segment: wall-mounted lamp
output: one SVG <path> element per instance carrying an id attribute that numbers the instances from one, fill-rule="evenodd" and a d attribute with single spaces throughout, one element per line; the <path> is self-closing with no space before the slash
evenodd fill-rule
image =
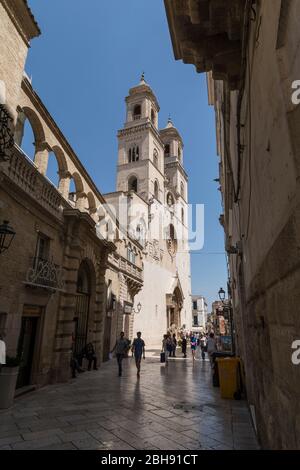
<path id="1" fill-rule="evenodd" d="M 132 311 L 135 315 L 136 314 L 140 313 L 142 306 L 140 302 L 139 302 L 137 306 L 137 310 L 133 307 L 132 306 Z"/>
<path id="2" fill-rule="evenodd" d="M 222 287 L 219 289 L 218 296 L 219 294 L 219 299 L 223 302 L 224 302 L 226 294 L 223 288 Z"/>
<path id="3" fill-rule="evenodd" d="M 0 226 L 0 254 L 9 249 L 10 246 L 16 234 L 15 230 L 12 227 L 8 226 L 9 222 L 5 220 Z"/>

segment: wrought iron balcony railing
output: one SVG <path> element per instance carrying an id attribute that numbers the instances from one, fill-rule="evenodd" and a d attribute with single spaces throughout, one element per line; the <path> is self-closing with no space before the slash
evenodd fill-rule
<path id="1" fill-rule="evenodd" d="M 26 279 L 25 283 L 33 286 L 47 288 L 57 290 L 63 290 L 64 286 L 63 271 L 61 266 L 54 264 L 52 260 L 43 259 L 35 256 L 32 260 L 32 267 L 29 267 L 26 275 Z"/>

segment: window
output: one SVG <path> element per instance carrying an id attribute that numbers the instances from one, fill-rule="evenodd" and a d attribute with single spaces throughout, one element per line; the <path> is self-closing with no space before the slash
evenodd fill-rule
<path id="1" fill-rule="evenodd" d="M 181 157 L 182 155 L 180 146 L 178 146 L 178 155 L 179 161 L 181 161 Z"/>
<path id="2" fill-rule="evenodd" d="M 129 243 L 127 250 L 127 257 L 128 261 L 129 261 L 134 264 L 135 264 L 135 260 L 136 256 L 131 244 Z"/>
<path id="3" fill-rule="evenodd" d="M 159 196 L 159 186 L 157 181 L 155 181 L 154 184 L 154 195 L 157 200 Z"/>
<path id="4" fill-rule="evenodd" d="M 158 152 L 155 148 L 153 154 L 153 161 L 154 165 L 158 168 Z"/>
<path id="5" fill-rule="evenodd" d="M 137 178 L 135 176 L 131 176 L 133 177 L 129 178 L 128 183 L 128 191 L 132 191 L 137 192 L 138 186 Z"/>
<path id="6" fill-rule="evenodd" d="M 184 223 L 184 210 L 182 207 L 181 212 L 181 221 L 183 225 Z"/>
<path id="7" fill-rule="evenodd" d="M 197 301 L 193 301 L 193 309 L 196 310 L 197 310 Z"/>
<path id="8" fill-rule="evenodd" d="M 135 144 L 135 146 L 129 149 L 128 154 L 128 163 L 133 163 L 131 162 L 139 161 L 139 146 L 136 146 Z"/>
<path id="9" fill-rule="evenodd" d="M 167 231 L 167 235 L 166 240 L 168 252 L 169 252 L 171 256 L 174 256 L 177 250 L 177 243 L 174 225 L 172 224 L 170 224 Z"/>
<path id="10" fill-rule="evenodd" d="M 174 199 L 171 193 L 168 193 L 167 196 L 167 203 L 169 207 L 173 206 L 174 204 Z"/>
<path id="11" fill-rule="evenodd" d="M 135 105 L 133 113 L 133 119 L 136 120 L 140 119 L 141 117 L 141 105 Z"/>
<path id="12" fill-rule="evenodd" d="M 196 314 L 194 317 L 194 326 L 198 326 L 198 317 Z"/>
<path id="13" fill-rule="evenodd" d="M 169 157 L 170 155 L 170 144 L 166 144 L 165 147 L 165 157 Z"/>
<path id="14" fill-rule="evenodd" d="M 183 182 L 181 182 L 180 187 L 180 193 L 183 198 L 184 198 L 184 186 Z"/>
<path id="15" fill-rule="evenodd" d="M 45 235 L 39 232 L 38 237 L 36 251 L 36 257 L 37 259 L 48 260 L 49 256 L 50 246 L 50 238 Z"/>
<path id="16" fill-rule="evenodd" d="M 151 109 L 151 121 L 154 125 L 155 123 L 155 113 L 153 109 Z"/>

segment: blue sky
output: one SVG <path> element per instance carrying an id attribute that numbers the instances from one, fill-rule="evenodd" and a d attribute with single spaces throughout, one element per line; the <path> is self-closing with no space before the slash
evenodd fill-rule
<path id="1" fill-rule="evenodd" d="M 39 0 L 28 0 L 42 31 L 42 36 L 33 40 L 25 69 L 33 81 L 33 86 L 102 192 L 109 192 L 115 190 L 117 153 L 116 131 L 121 128 L 125 120 L 125 98 L 130 87 L 137 85 L 143 70 L 147 81 L 155 92 L 161 107 L 159 122 L 160 127 L 165 127 L 169 112 L 184 141 L 184 165 L 189 177 L 189 202 L 205 204 L 205 241 L 203 251 L 191 255 L 192 277 L 192 293 L 205 295 L 210 307 L 217 294 L 220 286 L 226 287 L 227 276 L 224 249 L 224 235 L 217 219 L 222 211 L 218 186 L 213 180 L 218 176 L 218 160 L 216 153 L 214 111 L 208 105 L 205 75 L 196 73 L 194 66 L 185 64 L 174 59 L 164 7 L 163 0 L 52 0 L 47 2 Z"/>

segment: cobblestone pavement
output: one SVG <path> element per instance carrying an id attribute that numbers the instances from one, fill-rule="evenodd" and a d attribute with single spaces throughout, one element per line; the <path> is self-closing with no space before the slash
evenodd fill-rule
<path id="1" fill-rule="evenodd" d="M 244 401 L 225 400 L 220 398 L 220 390 L 212 387 L 209 361 L 196 361 L 194 367 L 191 359 L 182 359 L 176 358 L 170 361 L 168 368 L 159 364 L 159 351 L 148 351 L 148 357 L 142 364 L 141 378 L 137 379 L 135 366 L 133 358 L 124 360 L 124 377 L 118 378 L 116 361 L 111 361 L 102 365 L 98 371 L 85 372 L 66 384 L 48 386 L 19 398 L 10 410 L 0 412 L 0 449 L 112 449 L 116 450 L 145 449 L 177 450 L 218 449 L 258 449 L 247 406 Z"/>

